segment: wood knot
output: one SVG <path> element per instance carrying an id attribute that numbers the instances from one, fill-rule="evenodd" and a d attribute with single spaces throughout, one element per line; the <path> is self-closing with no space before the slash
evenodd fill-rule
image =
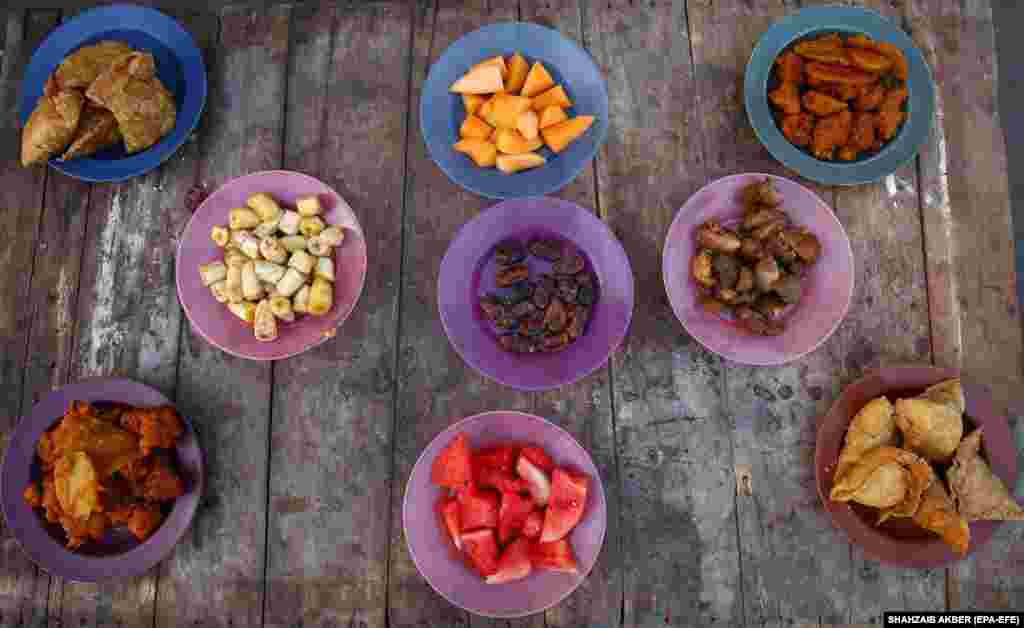
<path id="1" fill-rule="evenodd" d="M 735 465 L 736 487 L 737 495 L 742 496 L 753 496 L 752 479 L 752 469 L 750 465 L 742 464 Z"/>

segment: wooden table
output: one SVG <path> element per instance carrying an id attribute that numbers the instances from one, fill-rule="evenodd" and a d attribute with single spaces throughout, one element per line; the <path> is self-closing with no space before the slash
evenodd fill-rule
<path id="1" fill-rule="evenodd" d="M 73 12 L 0 10 L 0 135 L 4 144 L 0 175 L 0 432 L 4 438 L 39 395 L 68 381 L 99 374 L 124 374 L 161 388 L 197 424 L 209 463 L 209 487 L 192 530 L 157 571 L 134 580 L 88 585 L 61 581 L 33 567 L 0 527 L 0 626 L 105 626 L 774 626 L 879 623 L 886 609 L 1024 608 L 1024 526 L 1009 524 L 976 556 L 944 570 L 893 569 L 866 558 L 833 528 L 814 491 L 812 462 L 816 422 L 844 386 L 872 367 L 910 362 L 957 366 L 989 383 L 1024 451 L 1024 422 L 1010 401 L 1024 385 L 1020 316 L 1016 299 L 1005 152 L 996 103 L 993 16 L 987 0 L 883 0 L 863 2 L 900 21 L 924 52 L 939 85 L 935 132 L 918 159 L 876 185 L 818 189 L 849 231 L 857 263 L 856 292 L 848 318 L 825 345 L 797 363 L 778 368 L 750 368 L 724 362 L 688 337 L 669 308 L 660 277 L 660 246 L 676 211 L 703 183 L 744 170 L 787 174 L 756 141 L 742 106 L 742 76 L 752 46 L 772 21 L 799 7 L 791 0 L 602 1 L 538 0 L 443 1 L 224 9 L 219 13 L 176 13 L 205 50 L 211 87 L 205 117 L 194 137 L 163 168 L 118 185 L 87 185 L 50 170 L 18 168 L 18 97 L 24 66 L 41 38 Z M 458 227 L 491 203 L 459 189 L 430 161 L 419 132 L 418 97 L 429 67 L 450 42 L 479 26 L 515 18 L 550 25 L 589 49 L 607 77 L 611 105 L 610 134 L 596 162 L 559 195 L 593 209 L 622 238 L 637 278 L 637 304 L 630 336 L 608 366 L 576 385 L 541 394 L 520 394 L 474 374 L 452 351 L 437 317 L 435 290 L 439 261 Z M 405 481 L 419 452 L 433 436 L 460 416 L 497 408 L 529 410 L 555 419 L 592 451 L 609 495 L 608 536 L 597 568 L 571 598 L 541 616 L 509 622 L 483 620 L 453 608 L 431 590 L 410 561 L 399 518 Z M 178 237 L 202 194 L 241 174 L 277 167 L 307 172 L 329 183 L 352 203 L 366 231 L 371 266 L 362 300 L 337 338 L 305 355 L 274 364 L 239 361 L 206 344 L 188 325 L 177 302 L 172 267 Z"/>

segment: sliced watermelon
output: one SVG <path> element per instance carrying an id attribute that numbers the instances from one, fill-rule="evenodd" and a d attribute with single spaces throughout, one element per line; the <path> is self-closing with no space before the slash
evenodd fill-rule
<path id="1" fill-rule="evenodd" d="M 582 517 L 586 503 L 589 484 L 589 480 L 587 476 L 560 468 L 556 468 L 553 473 L 551 487 L 551 496 L 545 516 L 543 529 L 540 538 L 541 543 L 549 543 L 564 538 L 578 523 Z"/>
<path id="2" fill-rule="evenodd" d="M 458 490 L 466 488 L 472 481 L 472 475 L 471 452 L 467 436 L 460 433 L 454 440 L 445 447 L 433 462 L 431 476 L 433 482 L 440 486 Z"/>
<path id="3" fill-rule="evenodd" d="M 517 477 L 510 472 L 500 469 L 489 467 L 477 467 L 475 478 L 478 486 L 494 488 L 502 493 L 523 493 L 528 490 L 528 486 L 525 481 Z"/>
<path id="4" fill-rule="evenodd" d="M 503 470 L 509 472 L 514 472 L 517 454 L 517 450 L 510 446 L 500 446 L 479 450 L 473 457 L 474 466 Z"/>
<path id="5" fill-rule="evenodd" d="M 455 498 L 443 497 L 437 502 L 437 510 L 445 529 L 446 529 L 457 549 L 462 550 L 462 543 L 460 537 L 461 528 L 460 519 L 460 506 L 458 502 Z"/>
<path id="6" fill-rule="evenodd" d="M 457 498 L 460 508 L 460 521 L 462 530 L 472 530 L 478 528 L 494 528 L 498 527 L 500 497 L 498 493 L 491 490 L 472 487 L 459 492 Z"/>
<path id="7" fill-rule="evenodd" d="M 532 542 L 525 538 L 519 538 L 507 547 L 499 559 L 495 573 L 486 577 L 486 583 L 491 584 L 500 584 L 522 579 L 529 575 L 532 570 L 532 566 L 530 553 Z"/>
<path id="8" fill-rule="evenodd" d="M 517 472 L 519 476 L 527 482 L 529 491 L 537 505 L 541 507 L 546 506 L 550 496 L 551 488 L 551 484 L 548 476 L 529 459 L 522 453 L 517 462 Z"/>
<path id="9" fill-rule="evenodd" d="M 549 474 L 553 471 L 555 464 L 551 457 L 541 447 L 532 445 L 524 446 L 520 451 L 520 455 L 525 457 L 544 472 Z"/>
<path id="10" fill-rule="evenodd" d="M 522 531 L 522 535 L 528 538 L 535 539 L 539 537 L 542 531 L 544 520 L 544 511 L 537 509 L 531 512 L 526 519 L 523 525 Z"/>
<path id="11" fill-rule="evenodd" d="M 571 546 L 568 540 L 564 539 L 550 543 L 535 543 L 531 549 L 531 562 L 535 568 L 572 573 L 578 573 L 578 566 Z"/>
<path id="12" fill-rule="evenodd" d="M 481 529 L 462 533 L 461 538 L 463 546 L 473 565 L 481 576 L 486 577 L 494 575 L 498 568 L 498 548 L 493 529 Z"/>
<path id="13" fill-rule="evenodd" d="M 502 497 L 499 515 L 499 542 L 504 545 L 517 535 L 522 529 L 527 518 L 533 509 L 534 505 L 531 499 L 523 497 L 516 493 L 504 493 Z"/>

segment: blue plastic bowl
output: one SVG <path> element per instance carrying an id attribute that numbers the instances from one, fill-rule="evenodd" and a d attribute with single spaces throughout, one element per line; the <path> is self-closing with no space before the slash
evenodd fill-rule
<path id="1" fill-rule="evenodd" d="M 205 103 L 207 91 L 207 77 L 202 55 L 191 35 L 174 19 L 156 10 L 132 5 L 111 5 L 84 12 L 53 31 L 35 51 L 26 70 L 21 97 L 21 119 L 23 126 L 43 93 L 45 82 L 66 56 L 83 46 L 103 40 L 119 40 L 138 50 L 152 53 L 156 62 L 158 77 L 174 95 L 178 111 L 175 126 L 170 133 L 149 149 L 127 156 L 122 145 L 89 156 L 65 161 L 49 160 L 50 165 L 69 176 L 86 181 L 102 182 L 119 181 L 146 173 L 161 164 L 183 144 L 198 123 Z"/>
<path id="2" fill-rule="evenodd" d="M 920 147 L 929 137 L 934 109 L 934 83 L 929 69 L 921 53 L 902 30 L 880 14 L 861 8 L 836 6 L 808 8 L 775 22 L 763 35 L 752 53 L 745 75 L 745 104 L 749 120 L 760 141 L 777 160 L 808 179 L 830 185 L 852 185 L 872 182 L 887 176 L 915 157 Z M 853 162 L 823 161 L 789 142 L 778 127 L 766 96 L 773 82 L 772 73 L 774 61 L 782 52 L 796 41 L 831 32 L 843 34 L 864 34 L 876 40 L 892 43 L 899 47 L 907 59 L 909 70 L 907 85 L 910 94 L 906 106 L 908 116 L 897 135 L 878 152 Z"/>
<path id="3" fill-rule="evenodd" d="M 430 70 L 422 92 L 420 111 L 421 131 L 431 157 L 450 179 L 467 190 L 487 197 L 499 199 L 538 196 L 555 192 L 571 182 L 596 154 L 606 135 L 609 117 L 607 88 L 599 69 L 586 51 L 554 30 L 529 23 L 510 22 L 488 26 L 467 34 L 447 48 Z M 545 147 L 539 151 L 548 160 L 544 166 L 509 175 L 492 168 L 479 168 L 469 157 L 454 150 L 452 145 L 459 140 L 459 127 L 466 116 L 461 96 L 448 91 L 450 86 L 478 62 L 497 55 L 510 55 L 517 51 L 531 64 L 540 60 L 558 85 L 562 84 L 575 105 L 567 111 L 568 115 L 594 115 L 595 121 L 586 133 L 561 153 L 557 155 Z"/>

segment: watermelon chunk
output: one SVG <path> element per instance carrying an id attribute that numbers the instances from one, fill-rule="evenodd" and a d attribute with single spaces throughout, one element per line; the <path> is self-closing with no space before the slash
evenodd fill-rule
<path id="1" fill-rule="evenodd" d="M 498 537 L 500 543 L 506 544 L 521 531 L 527 518 L 533 509 L 533 503 L 531 499 L 523 497 L 516 493 L 504 493 L 502 497 L 499 515 L 499 530 Z"/>
<path id="2" fill-rule="evenodd" d="M 520 456 L 524 456 L 536 466 L 549 475 L 553 471 L 555 464 L 551 457 L 548 455 L 544 449 L 538 446 L 531 445 L 525 446 L 520 450 Z"/>
<path id="3" fill-rule="evenodd" d="M 457 549 L 462 550 L 462 545 L 460 534 L 461 530 L 460 517 L 460 505 L 456 499 L 448 497 L 442 497 L 437 504 L 438 513 L 445 529 L 446 529 Z"/>
<path id="4" fill-rule="evenodd" d="M 510 473 L 514 471 L 517 454 L 517 450 L 509 446 L 498 446 L 489 448 L 483 449 L 474 454 L 473 459 L 474 465 L 479 468 L 487 468 L 503 470 Z"/>
<path id="5" fill-rule="evenodd" d="M 471 451 L 469 446 L 468 437 L 464 434 L 460 434 L 444 448 L 433 462 L 431 473 L 432 482 L 440 486 L 460 490 L 469 486 L 472 481 Z"/>
<path id="6" fill-rule="evenodd" d="M 564 538 L 578 523 L 582 517 L 586 503 L 589 484 L 589 480 L 587 476 L 560 468 L 556 468 L 553 473 L 551 487 L 551 496 L 544 520 L 544 524 L 540 539 L 541 543 L 549 543 Z"/>
<path id="7" fill-rule="evenodd" d="M 578 566 L 571 546 L 568 540 L 564 539 L 550 543 L 535 543 L 531 549 L 531 562 L 535 568 L 571 573 L 578 573 Z"/>
<path id="8" fill-rule="evenodd" d="M 494 488 L 502 493 L 525 493 L 528 489 L 528 484 L 508 471 L 501 469 L 489 467 L 477 468 L 475 479 L 478 486 Z"/>
<path id="9" fill-rule="evenodd" d="M 458 493 L 457 498 L 460 508 L 460 521 L 462 530 L 472 530 L 478 528 L 497 528 L 499 520 L 499 510 L 500 498 L 498 492 L 471 487 Z"/>
<path id="10" fill-rule="evenodd" d="M 551 488 L 551 484 L 547 475 L 524 455 L 520 455 L 516 467 L 518 475 L 526 481 L 530 492 L 536 504 L 542 507 L 547 505 L 550 496 Z"/>
<path id="11" fill-rule="evenodd" d="M 530 553 L 532 542 L 525 538 L 519 538 L 508 546 L 499 559 L 495 573 L 486 577 L 486 583 L 491 584 L 500 584 L 522 579 L 529 575 L 532 570 L 532 566 Z"/>
<path id="12" fill-rule="evenodd" d="M 535 539 L 539 537 L 542 531 L 544 520 L 544 512 L 538 509 L 532 511 L 525 520 L 522 530 L 522 535 L 528 538 Z"/>
<path id="13" fill-rule="evenodd" d="M 461 538 L 463 546 L 473 565 L 481 576 L 486 577 L 496 574 L 498 567 L 498 548 L 493 529 L 481 529 L 462 533 Z"/>

